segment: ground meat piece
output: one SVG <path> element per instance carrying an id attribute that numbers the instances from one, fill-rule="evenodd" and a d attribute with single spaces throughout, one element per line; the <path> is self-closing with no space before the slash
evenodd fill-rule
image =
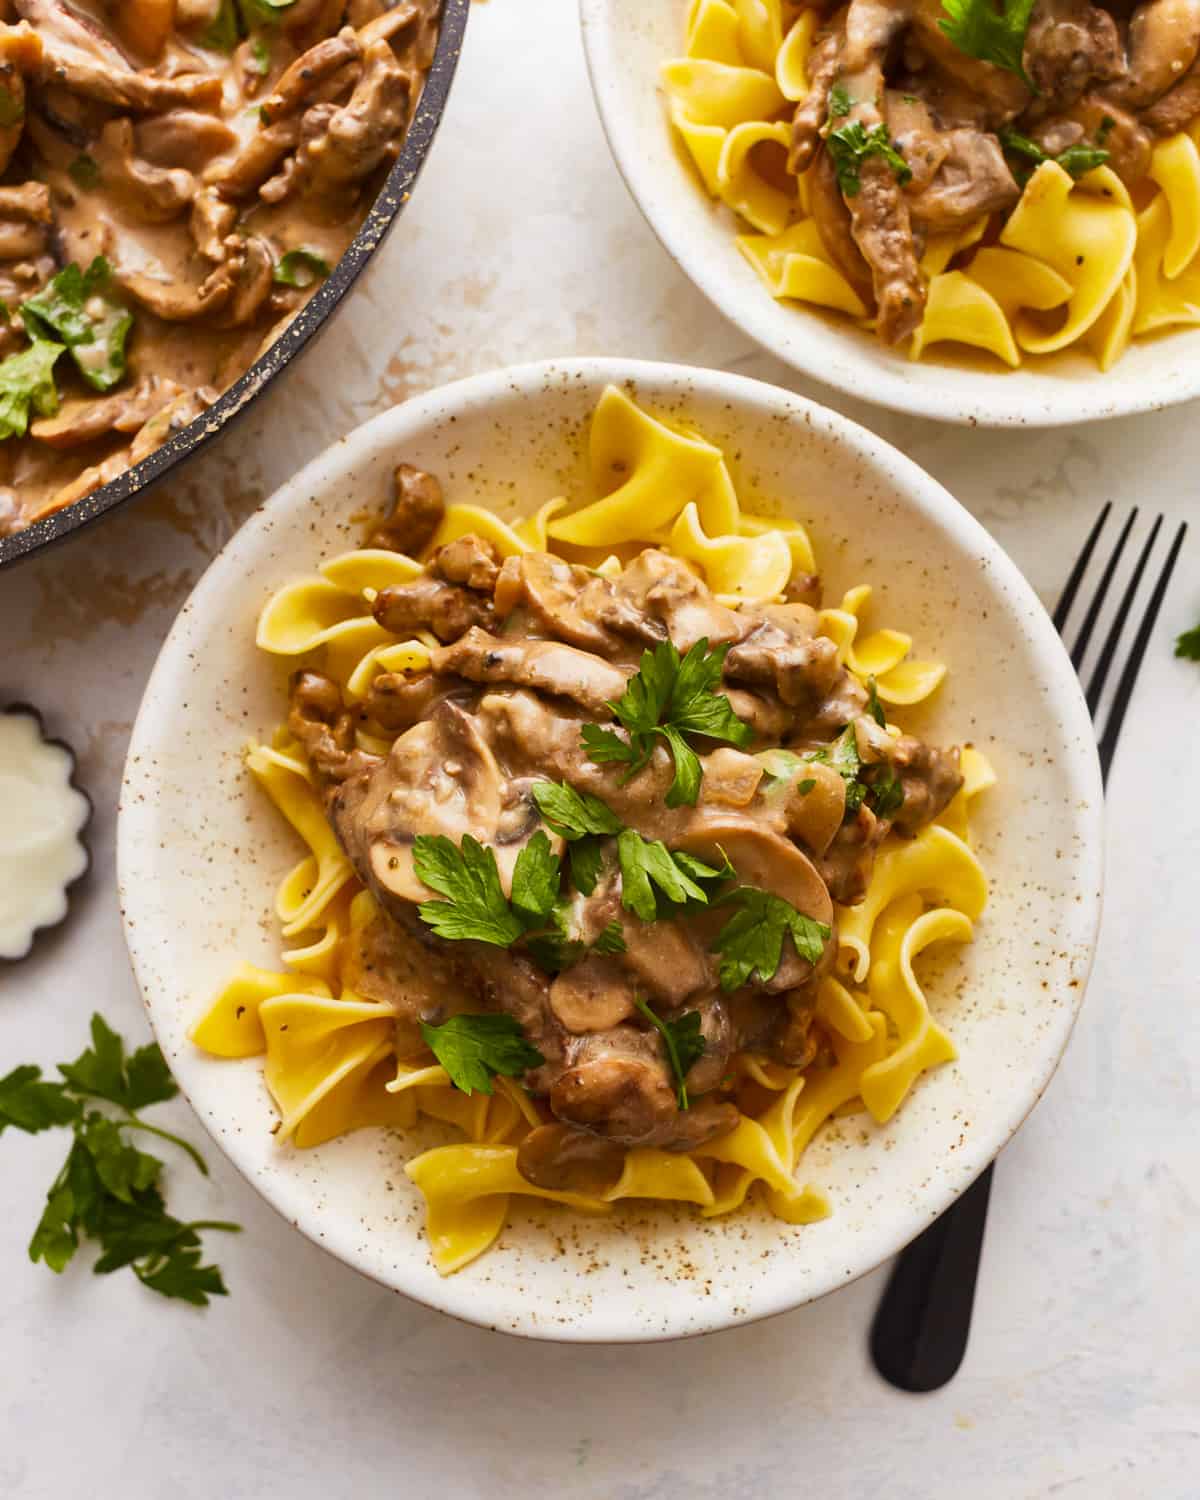
<path id="1" fill-rule="evenodd" d="M 427 565 L 430 573 L 449 582 L 491 595 L 494 589 L 499 570 L 495 548 L 485 539 L 473 534 L 467 534 L 438 548 L 432 555 Z"/>
<path id="2" fill-rule="evenodd" d="M 472 627 L 490 624 L 492 614 L 490 602 L 476 592 L 431 576 L 425 576 L 407 584 L 390 586 L 380 591 L 374 606 L 374 618 L 386 629 L 398 635 L 410 635 L 419 629 L 429 629 L 442 642 L 455 641 Z"/>
<path id="3" fill-rule="evenodd" d="M 444 517 L 445 509 L 442 489 L 436 478 L 406 463 L 400 463 L 395 470 L 395 500 L 391 510 L 366 542 L 367 547 L 398 551 L 416 557 L 428 546 Z"/>

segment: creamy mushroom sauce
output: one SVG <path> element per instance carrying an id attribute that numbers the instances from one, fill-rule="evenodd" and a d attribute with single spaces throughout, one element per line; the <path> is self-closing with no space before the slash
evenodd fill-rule
<path id="1" fill-rule="evenodd" d="M 875 308 L 882 342 L 901 343 L 921 322 L 927 292 L 918 264 L 928 234 L 967 225 L 982 214 L 1005 213 L 1018 203 L 1021 179 L 1040 156 L 1060 160 L 1074 173 L 1103 161 L 1133 190 L 1147 184 L 1153 142 L 1185 129 L 1200 116 L 1200 0 L 1148 0 L 1140 5 L 1072 0 L 1036 0 L 1017 54 L 1023 74 L 967 54 L 947 36 L 948 14 L 941 0 L 856 0 L 823 13 L 809 62 L 809 91 L 795 108 L 788 169 L 809 174 L 810 208 L 830 257 L 869 308 Z M 851 192 L 838 174 L 834 134 L 883 131 L 904 162 L 874 152 L 859 160 Z"/>
<path id="2" fill-rule="evenodd" d="M 467 535 L 436 549 L 416 580 L 379 591 L 375 618 L 393 633 L 429 632 L 438 639 L 427 673 L 377 675 L 364 702 L 348 709 L 334 680 L 305 670 L 293 678 L 288 729 L 309 755 L 336 836 L 383 913 L 363 933 L 345 979 L 356 994 L 395 1008 L 398 1057 L 424 1054 L 420 1022 L 438 1025 L 455 1013 L 502 1012 L 514 1016 L 545 1061 L 522 1077 L 526 1088 L 547 1103 L 551 1118 L 522 1140 L 519 1171 L 542 1187 L 591 1191 L 614 1181 L 631 1145 L 686 1151 L 733 1127 L 739 1113 L 723 1087 L 733 1053 L 748 1048 L 796 1068 L 833 1054 L 815 1012 L 818 985 L 836 954 L 835 904 L 862 901 L 879 847 L 891 829 L 909 836 L 940 814 L 962 783 L 958 753 L 887 732 L 873 715 L 867 692 L 840 663 L 836 644 L 818 631 L 819 580 L 794 578 L 786 602 L 729 608 L 682 561 L 659 549 L 644 550 L 612 577 L 537 551 L 499 560 L 488 541 Z M 567 886 L 569 936 L 583 946 L 617 923 L 625 951 L 586 951 L 552 974 L 520 940 L 510 947 L 440 938 L 420 918 L 417 905 L 431 896 L 413 868 L 416 835 L 472 836 L 494 851 L 502 884 L 542 822 L 531 788 L 546 779 L 600 798 L 628 829 L 717 866 L 727 857 L 739 883 L 768 892 L 828 928 L 817 962 L 801 956 L 788 936 L 776 972 L 725 992 L 712 944 L 730 908 L 679 909 L 646 923 L 626 907 L 613 838 L 605 838 L 600 876 L 587 896 Z M 675 762 L 661 745 L 641 771 L 593 761 L 580 737 L 584 724 L 606 723 L 645 651 L 669 639 L 682 654 L 701 641 L 727 647 L 720 689 L 753 733 L 745 750 L 707 742 L 696 804 L 668 806 Z M 400 465 L 395 510 L 370 542 L 415 555 L 427 548 L 442 516 L 440 489 L 430 476 Z M 637 1001 L 668 1022 L 698 1011 L 706 1050 L 685 1075 L 687 1108 L 682 1108 L 665 1045 Z M 834 747 L 851 734 L 861 785 L 852 799 Z M 386 756 L 360 747 L 358 730 L 374 744 L 395 736 Z"/>
<path id="3" fill-rule="evenodd" d="M 88 298 L 83 312 L 96 316 L 115 303 L 131 311 L 127 371 L 109 390 L 93 390 L 81 376 L 99 341 L 63 353 L 53 368 L 60 404 L 30 411 L 28 433 L 0 440 L 0 534 L 17 530 L 83 496 L 144 457 L 210 405 L 280 334 L 351 241 L 383 172 L 398 153 L 436 47 L 439 0 L 74 0 L 0 0 L 0 295 L 10 315 L 0 322 L 0 390 L 7 360 L 30 347 L 20 307 L 72 263 L 85 272 L 99 256 L 112 268 L 99 301 Z"/>

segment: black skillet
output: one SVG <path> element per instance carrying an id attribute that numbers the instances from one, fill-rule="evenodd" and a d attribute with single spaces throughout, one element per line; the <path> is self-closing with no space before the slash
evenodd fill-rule
<path id="1" fill-rule="evenodd" d="M 357 234 L 327 279 L 285 331 L 215 403 L 146 459 L 80 500 L 10 536 L 0 538 L 0 569 L 60 540 L 151 488 L 191 455 L 207 447 L 283 371 L 325 325 L 375 253 L 407 203 L 441 119 L 458 61 L 471 0 L 443 0 L 439 34 L 434 58 L 414 118 L 400 152 Z"/>

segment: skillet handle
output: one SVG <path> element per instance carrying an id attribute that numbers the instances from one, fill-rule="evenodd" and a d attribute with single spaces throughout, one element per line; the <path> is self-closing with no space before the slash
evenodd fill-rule
<path id="1" fill-rule="evenodd" d="M 989 1165 L 971 1187 L 899 1255 L 871 1326 L 870 1353 L 878 1372 L 895 1387 L 920 1394 L 940 1388 L 955 1375 L 966 1351 L 994 1167 Z"/>

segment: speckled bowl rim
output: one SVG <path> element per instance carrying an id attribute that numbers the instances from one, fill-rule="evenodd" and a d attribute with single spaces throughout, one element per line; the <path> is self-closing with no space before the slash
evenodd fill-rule
<path id="1" fill-rule="evenodd" d="M 156 982 L 153 949 L 162 942 L 138 895 L 154 874 L 154 817 L 139 784 L 139 763 L 153 764 L 157 749 L 175 736 L 189 670 L 194 623 L 213 617 L 213 608 L 230 579 L 245 579 L 257 544 L 287 512 L 303 512 L 315 494 L 330 491 L 382 437 L 397 452 L 422 429 L 440 428 L 514 394 L 535 399 L 552 382 L 567 386 L 630 382 L 654 399 L 692 393 L 798 420 L 821 437 L 843 446 L 886 474 L 897 501 L 979 555 L 992 597 L 1011 596 L 1019 606 L 1023 630 L 1064 713 L 1064 743 L 1095 745 L 1091 721 L 1075 672 L 1049 617 L 1028 582 L 985 529 L 943 487 L 908 458 L 857 423 L 790 392 L 743 376 L 688 366 L 611 358 L 565 358 L 502 368 L 441 387 L 378 415 L 317 457 L 264 503 L 215 558 L 180 611 L 155 663 L 133 729 L 124 772 L 117 830 L 118 889 L 126 944 L 151 1026 L 165 1043 L 167 1009 Z M 378 1283 L 467 1322 L 532 1338 L 571 1342 L 650 1342 L 700 1334 L 785 1312 L 848 1284 L 875 1268 L 919 1233 L 975 1179 L 1015 1133 L 1047 1087 L 1069 1040 L 1090 975 L 1100 917 L 1103 867 L 1103 792 L 1097 755 L 1064 756 L 1070 792 L 1071 830 L 1082 851 L 1078 894 L 1058 911 L 1078 958 L 1078 983 L 1042 1033 L 1038 1064 L 1011 1093 L 1009 1103 L 968 1136 L 956 1160 L 956 1179 L 924 1194 L 919 1210 L 898 1204 L 895 1223 L 856 1242 L 836 1271 L 802 1287 L 776 1268 L 769 1292 L 747 1299 L 748 1306 L 720 1306 L 683 1328 L 647 1329 L 615 1311 L 580 1328 L 538 1323 L 519 1305 L 499 1305 L 492 1285 L 480 1289 L 459 1274 L 423 1290 L 368 1265 L 357 1222 L 315 1223 L 306 1191 L 283 1177 L 264 1176 L 246 1130 L 215 1128 L 195 1100 L 212 1092 L 198 1070 L 199 1054 L 168 1057 L 177 1081 L 215 1142 L 258 1193 L 311 1241 Z"/>
<path id="2" fill-rule="evenodd" d="M 715 209 L 685 161 L 670 148 L 670 124 L 661 108 L 662 142 L 647 144 L 628 95 L 630 43 L 623 6 L 642 6 L 645 0 L 578 0 L 585 56 L 599 116 L 618 169 L 644 218 L 676 264 L 722 315 L 766 351 L 817 382 L 859 399 L 932 420 L 986 427 L 1055 427 L 1165 409 L 1200 396 L 1200 330 L 1176 329 L 1151 342 L 1139 344 L 1108 372 L 1084 368 L 1084 356 L 1073 356 L 1080 368 L 973 369 L 937 360 L 913 364 L 905 355 L 881 347 L 872 335 L 829 313 L 775 303 L 735 247 L 733 226 L 721 224 L 725 244 L 714 245 L 706 223 Z M 647 9 L 684 5 L 682 0 L 646 0 Z M 682 51 L 682 17 L 677 48 L 663 52 L 663 60 Z"/>

